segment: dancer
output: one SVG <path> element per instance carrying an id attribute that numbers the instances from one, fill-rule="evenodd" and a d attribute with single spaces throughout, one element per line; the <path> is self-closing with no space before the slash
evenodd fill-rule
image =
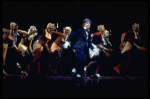
<path id="1" fill-rule="evenodd" d="M 99 64 L 100 60 L 102 57 L 99 56 L 101 56 L 100 53 L 103 52 L 104 52 L 107 57 L 111 57 L 110 56 L 108 53 L 113 51 L 113 49 L 108 48 L 107 49 L 105 45 L 107 45 L 107 41 L 110 45 L 112 45 L 109 40 L 108 35 L 109 32 L 106 30 L 105 29 L 104 25 L 98 25 L 97 28 L 98 32 L 94 33 L 91 34 L 91 37 L 95 38 L 93 39 L 92 40 L 92 47 L 93 45 L 95 50 L 95 51 L 94 51 L 93 49 L 93 52 L 90 48 L 89 52 L 90 50 L 90 57 L 91 61 L 88 65 L 84 67 L 85 75 L 87 75 L 87 73 L 90 74 L 95 77 L 98 78 L 100 77 L 100 74 L 98 72 L 99 68 Z M 91 71 L 91 73 L 88 73 L 88 71 Z M 96 51 L 99 51 L 97 52 L 95 54 L 95 52 Z M 89 69 L 91 68 L 92 70 Z M 91 57 L 92 56 L 94 57 Z"/>
<path id="2" fill-rule="evenodd" d="M 109 57 L 110 55 L 109 56 L 108 52 L 112 52 L 113 50 L 109 48 L 109 49 L 103 46 L 105 45 L 102 44 L 105 44 L 105 40 L 102 32 L 105 30 L 104 25 L 100 25 L 97 27 L 98 31 L 99 32 L 93 33 L 92 32 L 91 37 L 95 38 L 90 41 L 92 41 L 92 45 L 94 48 L 94 50 L 90 49 L 89 48 L 90 63 L 84 67 L 84 69 L 85 77 L 90 76 L 90 75 L 98 78 L 100 77 L 100 74 L 98 73 L 99 67 L 100 54 L 102 51 L 106 54 L 105 55 Z M 72 73 L 75 73 L 76 71 L 76 70 L 74 67 L 72 70 Z M 92 70 L 90 70 L 91 68 Z M 91 73 L 89 72 L 91 71 Z"/>
<path id="3" fill-rule="evenodd" d="M 112 45 L 109 39 L 109 31 L 105 30 L 105 29 L 104 25 L 98 25 L 97 28 L 98 32 L 92 34 L 101 34 L 97 36 L 95 36 L 92 40 L 92 42 L 102 48 L 102 50 L 104 53 L 106 57 L 110 57 L 109 51 L 110 52 L 112 52 L 114 50 L 109 47 L 112 46 Z M 103 49 L 102 47 L 103 45 Z"/>
<path id="4" fill-rule="evenodd" d="M 66 42 L 63 46 L 65 47 L 63 48 L 65 48 L 69 47 L 71 42 L 70 41 L 76 36 L 77 36 L 77 40 L 75 44 L 74 43 L 73 47 L 75 50 L 75 52 L 77 59 L 76 63 L 74 67 L 77 69 L 76 73 L 76 77 L 79 78 L 81 77 L 81 74 L 83 74 L 84 70 L 83 70 L 85 63 L 86 58 L 88 54 L 88 51 L 89 47 L 93 48 L 91 45 L 91 37 L 90 30 L 91 24 L 91 20 L 90 20 L 87 18 L 86 17 L 83 21 L 82 28 L 79 29 L 74 32 L 71 33 Z"/>
<path id="5" fill-rule="evenodd" d="M 119 72 L 120 67 L 124 67 L 123 66 L 125 67 L 123 77 L 124 75 L 124 79 L 133 79 L 129 77 L 127 70 L 128 64 L 130 63 L 131 57 L 130 50 L 131 50 L 133 45 L 137 47 L 139 49 L 145 51 L 148 49 L 142 46 L 141 48 L 138 44 L 137 46 L 137 43 L 142 41 L 141 40 L 139 33 L 139 25 L 138 23 L 134 23 L 132 26 L 132 30 L 130 30 L 126 32 L 121 35 L 121 43 L 119 47 L 121 51 L 122 57 L 122 58 L 121 62 L 118 66 L 114 67 L 114 70 L 119 74 L 120 74 L 120 70 Z"/>
<path id="6" fill-rule="evenodd" d="M 18 30 L 18 24 L 14 22 L 11 22 L 10 25 L 10 30 L 8 29 L 3 28 L 3 33 L 4 31 L 3 36 L 3 66 L 5 69 L 6 62 L 5 64 L 6 60 L 7 52 L 8 52 L 8 48 L 11 50 L 15 49 L 14 50 L 13 54 L 14 53 L 17 52 L 15 53 L 19 52 L 20 52 L 20 51 L 17 46 L 16 44 L 17 42 L 17 35 L 18 37 L 20 33 L 21 34 L 25 36 L 26 34 L 27 36 L 27 32 L 22 30 Z M 3 68 L 3 74 L 8 75 L 5 71 Z M 10 49 L 9 47 L 10 45 Z"/>
<path id="7" fill-rule="evenodd" d="M 56 35 L 55 36 L 57 35 L 56 39 L 55 39 L 50 47 L 51 51 L 53 54 L 51 54 L 51 60 L 52 58 L 51 62 L 51 66 L 50 64 L 51 70 L 52 72 L 57 75 L 57 70 L 60 59 L 62 52 L 63 48 L 62 47 L 63 43 L 65 43 L 67 39 L 71 32 L 71 28 L 68 26 L 67 26 L 63 29 L 63 33 L 54 31 L 53 30 L 52 35 Z"/>
<path id="8" fill-rule="evenodd" d="M 30 26 L 30 28 L 29 28 L 26 36 L 22 38 L 18 46 L 18 49 L 21 51 L 22 57 L 21 61 L 22 69 L 23 70 L 22 73 L 26 73 L 27 75 L 26 70 L 27 72 L 27 66 L 31 60 L 32 57 L 36 57 L 32 50 L 32 47 L 31 47 L 33 39 L 38 35 L 37 31 L 38 31 L 35 26 Z"/>
<path id="9" fill-rule="evenodd" d="M 48 24 L 46 28 L 46 29 L 43 30 L 43 34 L 38 36 L 38 39 L 34 42 L 33 47 L 33 51 L 31 52 L 35 53 L 33 54 L 32 55 L 36 54 L 34 55 L 36 56 L 33 60 L 27 67 L 28 71 L 31 71 L 30 66 L 34 63 L 36 62 L 38 66 L 37 68 L 38 74 L 39 75 L 41 75 L 40 68 L 40 61 L 42 56 L 41 53 L 43 51 L 43 47 L 45 47 L 48 52 L 51 53 L 50 49 L 48 47 L 48 42 L 51 38 L 51 33 L 50 35 L 51 30 L 50 29 L 50 25 Z"/>
<path id="10" fill-rule="evenodd" d="M 88 65 L 84 67 L 84 71 L 85 77 L 93 76 L 97 78 L 101 77 L 100 76 L 100 74 L 95 70 L 99 68 L 99 58 L 100 60 L 99 55 L 100 49 L 94 44 L 92 42 L 92 46 L 94 47 L 93 51 L 90 47 L 89 49 L 90 63 Z"/>

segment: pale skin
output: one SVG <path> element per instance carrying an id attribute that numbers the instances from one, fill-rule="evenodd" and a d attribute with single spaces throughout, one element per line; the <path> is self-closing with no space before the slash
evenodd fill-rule
<path id="1" fill-rule="evenodd" d="M 51 40 L 51 36 L 48 32 L 52 33 L 53 31 L 53 29 L 46 29 L 48 28 L 44 29 L 45 35 L 45 37 L 48 39 L 44 42 L 43 43 L 47 50 L 50 54 L 52 53 L 48 47 L 48 41 Z"/>
<path id="2" fill-rule="evenodd" d="M 83 28 L 84 27 L 88 29 L 90 29 L 91 25 L 91 22 L 86 22 L 83 24 Z"/>
<path id="3" fill-rule="evenodd" d="M 66 29 L 65 32 L 65 33 L 64 33 L 53 31 L 51 31 L 51 33 L 57 35 L 58 36 L 54 42 L 52 44 L 51 49 L 52 53 L 54 53 L 56 49 L 55 49 L 54 45 L 56 45 L 61 42 L 66 42 L 64 41 L 68 38 L 64 38 L 64 35 L 67 34 L 66 35 L 70 34 L 71 31 L 68 29 Z M 56 48 L 59 49 L 60 49 L 60 47 Z M 59 40 L 60 39 L 62 40 Z"/>

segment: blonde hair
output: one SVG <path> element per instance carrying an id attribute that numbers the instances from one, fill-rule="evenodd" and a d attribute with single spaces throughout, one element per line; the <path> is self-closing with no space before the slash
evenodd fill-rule
<path id="1" fill-rule="evenodd" d="M 70 30 L 70 34 L 72 30 L 71 27 L 67 26 L 64 28 L 63 27 L 63 32 L 64 34 L 67 29 Z"/>
<path id="2" fill-rule="evenodd" d="M 105 30 L 101 27 L 104 27 L 104 25 L 98 25 L 97 28 L 98 31 L 103 31 Z"/>
<path id="3" fill-rule="evenodd" d="M 53 23 L 48 23 L 46 27 L 49 29 L 52 28 L 53 30 L 56 29 L 55 26 L 55 24 Z"/>
<path id="4" fill-rule="evenodd" d="M 139 23 L 135 23 L 132 25 L 132 29 L 140 28 L 139 27 Z"/>

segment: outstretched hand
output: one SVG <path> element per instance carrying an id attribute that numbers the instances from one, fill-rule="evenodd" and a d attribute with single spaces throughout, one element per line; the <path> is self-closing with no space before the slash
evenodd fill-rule
<path id="1" fill-rule="evenodd" d="M 140 50 L 146 51 L 148 49 L 145 47 L 140 47 Z"/>

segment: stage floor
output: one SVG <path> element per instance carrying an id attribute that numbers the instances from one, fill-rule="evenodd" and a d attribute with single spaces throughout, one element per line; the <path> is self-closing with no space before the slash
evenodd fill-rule
<path id="1" fill-rule="evenodd" d="M 11 75 L 7 76 L 4 76 L 3 79 L 3 83 L 2 87 L 3 97 L 36 97 L 34 98 L 43 97 L 148 97 L 148 78 L 146 77 L 131 77 L 134 79 L 130 80 L 123 80 L 123 77 L 113 76 L 101 76 L 101 78 L 89 78 L 89 79 L 82 77 L 81 80 L 78 80 L 71 76 L 72 75 L 54 76 L 37 76 L 31 75 L 33 76 L 17 75 Z"/>

